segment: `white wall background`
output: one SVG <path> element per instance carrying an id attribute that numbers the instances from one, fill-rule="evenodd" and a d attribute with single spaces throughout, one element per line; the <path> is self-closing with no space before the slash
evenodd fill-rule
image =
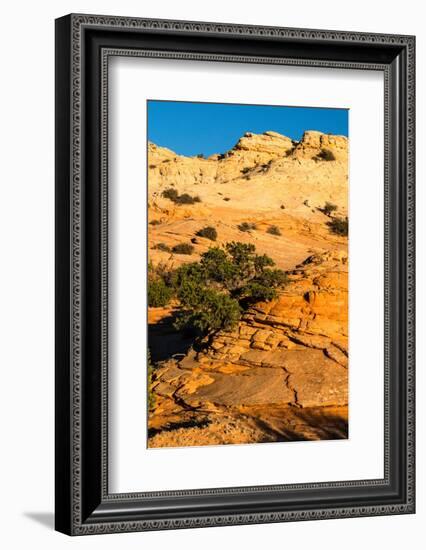
<path id="1" fill-rule="evenodd" d="M 426 279 L 424 236 L 426 229 L 423 213 L 425 206 L 425 111 L 424 102 L 418 100 L 418 173 L 418 335 L 418 515 L 255 526 L 233 527 L 154 533 L 101 536 L 71 539 L 53 531 L 53 449 L 54 239 L 53 160 L 54 148 L 54 18 L 70 12 L 79 12 L 332 29 L 413 34 L 417 34 L 417 97 L 421 99 L 426 95 L 426 35 L 422 3 L 415 0 L 387 1 L 358 0 L 353 2 L 305 0 L 300 4 L 266 0 L 252 4 L 245 0 L 219 0 L 209 3 L 192 0 L 158 0 L 148 3 L 126 0 L 87 0 L 83 3 L 58 0 L 50 2 L 16 2 L 3 6 L 1 39 L 0 137 L 2 158 L 0 208 L 1 262 L 0 279 L 0 361 L 2 376 L 0 387 L 1 448 L 0 461 L 0 544 L 9 550 L 24 548 L 60 549 L 71 546 L 81 548 L 138 548 L 142 547 L 171 548 L 231 548 L 237 545 L 249 549 L 272 545 L 320 550 L 358 549 L 361 544 L 393 550 L 414 543 L 424 537 L 423 526 L 426 519 L 425 428 L 426 402 L 422 397 L 425 387 L 425 287 L 419 283 Z"/>

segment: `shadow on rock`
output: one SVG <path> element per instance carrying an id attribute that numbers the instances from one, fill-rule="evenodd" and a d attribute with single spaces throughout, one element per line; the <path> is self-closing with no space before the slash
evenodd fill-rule
<path id="1" fill-rule="evenodd" d="M 326 410 L 312 409 L 298 409 L 290 408 L 289 412 L 280 417 L 275 415 L 269 416 L 260 415 L 255 421 L 256 426 L 265 434 L 265 440 L 282 441 L 332 440 L 343 439 L 348 439 L 348 422 L 345 417 L 330 413 Z"/>
<path id="2" fill-rule="evenodd" d="M 185 421 L 174 422 L 160 428 L 148 428 L 148 437 L 150 438 L 154 436 L 159 433 L 169 432 L 174 431 L 179 429 L 198 428 L 202 429 L 208 426 L 211 422 L 211 420 L 207 418 L 199 419 L 193 418 L 195 419 L 183 420 Z"/>
<path id="3" fill-rule="evenodd" d="M 156 323 L 152 323 L 148 324 L 148 339 L 151 357 L 154 362 L 167 360 L 176 355 L 186 355 L 194 343 L 196 335 L 188 331 L 177 331 L 174 326 L 177 316 L 176 311 L 170 315 L 163 318 Z"/>

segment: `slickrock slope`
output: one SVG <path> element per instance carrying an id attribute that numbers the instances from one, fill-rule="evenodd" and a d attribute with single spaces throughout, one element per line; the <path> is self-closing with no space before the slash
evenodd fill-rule
<path id="1" fill-rule="evenodd" d="M 293 142 L 288 138 L 272 132 L 261 135 L 245 134 L 231 151 L 219 157 L 215 155 L 207 159 L 179 156 L 164 148 L 149 143 L 148 161 L 149 169 L 148 178 L 149 220 L 156 224 L 149 227 L 150 258 L 154 263 L 163 262 L 171 267 L 195 259 L 210 246 L 211 242 L 201 238 L 194 238 L 196 232 L 204 226 L 214 224 L 218 232 L 218 244 L 235 240 L 254 243 L 258 249 L 272 257 L 280 268 L 289 269 L 306 258 L 313 250 L 346 249 L 346 242 L 331 235 L 326 223 L 329 219 L 321 210 L 328 200 L 338 206 L 336 215 L 347 216 L 348 163 L 347 137 L 331 136 L 312 131 L 305 133 L 301 142 Z M 178 205 L 161 195 L 169 187 L 200 198 L 200 202 L 193 205 Z M 160 242 L 170 247 L 194 239 L 194 256 L 173 255 L 155 248 Z M 240 231 L 237 226 L 244 222 L 255 223 L 258 229 L 247 234 Z M 279 238 L 266 233 L 270 225 L 276 225 L 283 235 Z M 326 161 L 322 156 L 335 159 Z"/>
<path id="2" fill-rule="evenodd" d="M 337 206 L 336 216 L 343 217 L 348 214 L 348 138 L 307 131 L 299 143 L 273 131 L 260 135 L 246 133 L 229 152 L 207 158 L 185 157 L 151 143 L 148 150 L 149 260 L 172 270 L 184 262 L 193 262 L 210 247 L 233 241 L 254 243 L 257 252 L 271 256 L 278 267 L 289 272 L 290 284 L 271 302 L 257 304 L 245 312 L 235 331 L 219 333 L 202 348 L 172 329 L 178 302 L 163 308 L 150 308 L 148 314 L 151 351 L 156 367 L 151 388 L 156 406 L 149 416 L 149 447 L 281 441 L 303 439 L 347 438 L 348 368 L 348 239 L 331 233 L 323 207 L 327 201 Z M 179 205 L 161 195 L 168 188 L 200 198 L 194 205 Z M 208 225 L 216 228 L 218 236 L 216 242 L 197 236 L 195 232 Z M 192 255 L 175 254 L 169 250 L 178 243 L 191 243 L 194 248 Z M 244 233 L 238 226 L 245 221 L 256 225 L 255 229 Z M 267 232 L 273 224 L 282 234 L 276 235 Z"/>
<path id="3" fill-rule="evenodd" d="M 301 217 L 308 219 L 318 219 L 318 211 L 312 212 L 315 207 L 322 207 L 327 200 L 333 200 L 343 215 L 347 213 L 348 148 L 346 138 L 342 136 L 330 136 L 317 132 L 307 131 L 300 142 L 293 142 L 288 138 L 272 132 L 261 135 L 246 133 L 232 149 L 223 155 L 214 155 L 206 159 L 176 155 L 169 150 L 150 143 L 148 153 L 149 177 L 149 203 L 161 220 L 161 214 L 181 218 L 190 217 L 194 213 L 208 212 L 213 205 L 230 209 L 239 208 L 253 212 L 279 210 L 282 205 L 291 210 L 296 210 Z M 202 203 L 191 207 L 173 207 L 168 200 L 161 197 L 161 192 L 168 187 L 174 187 L 180 191 L 199 195 Z M 303 202 L 308 201 L 309 207 Z"/>
<path id="4" fill-rule="evenodd" d="M 219 333 L 203 352 L 192 350 L 183 357 L 167 361 L 158 369 L 152 389 L 156 397 L 156 409 L 150 419 L 151 435 L 149 446 L 179 445 L 178 438 L 184 436 L 185 446 L 216 443 L 236 443 L 293 439 L 313 439 L 345 437 L 348 396 L 348 360 L 347 305 L 348 264 L 346 253 L 322 253 L 309 258 L 290 275 L 291 282 L 275 301 L 260 303 L 248 310 L 241 320 L 236 331 Z M 228 436 L 224 437 L 221 430 L 226 428 Z M 210 438 L 211 424 L 215 434 Z M 222 433 L 222 441 L 217 440 Z"/>

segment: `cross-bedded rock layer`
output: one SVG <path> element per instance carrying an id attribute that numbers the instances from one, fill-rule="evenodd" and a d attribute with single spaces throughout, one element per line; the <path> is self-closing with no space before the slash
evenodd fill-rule
<path id="1" fill-rule="evenodd" d="M 151 308 L 149 312 L 150 333 L 164 353 L 157 364 L 152 385 L 155 407 L 149 417 L 149 445 L 153 447 L 237 443 L 303 439 L 326 439 L 347 437 L 348 371 L 348 259 L 347 238 L 332 234 L 328 225 L 330 218 L 323 208 L 328 201 L 337 207 L 335 216 L 347 216 L 348 176 L 348 138 L 308 131 L 298 143 L 273 131 L 258 135 L 246 133 L 229 152 L 207 158 L 184 157 L 150 143 L 148 153 L 148 175 L 149 225 L 149 260 L 172 270 L 183 262 L 194 261 L 214 243 L 195 234 L 206 225 L 213 225 L 219 234 L 214 246 L 233 241 L 255 243 L 257 252 L 271 256 L 279 267 L 289 272 L 290 284 L 271 302 L 256 304 L 244 313 L 236 330 L 217 334 L 202 351 L 196 351 L 173 332 L 172 320 L 179 303 L 166 308 Z M 192 205 L 179 205 L 161 195 L 168 188 L 199 197 L 200 201 Z M 169 249 L 182 242 L 191 242 L 194 248 L 192 256 L 173 254 Z M 238 228 L 242 222 L 251 222 L 256 228 L 244 233 Z M 170 341 L 179 354 L 167 354 Z M 270 234 L 271 225 L 278 227 L 281 235 Z M 157 249 L 159 243 L 165 244 L 168 249 Z"/>
<path id="2" fill-rule="evenodd" d="M 348 400 L 348 270 L 347 255 L 343 253 L 323 253 L 309 258 L 290 275 L 291 282 L 275 301 L 257 304 L 244 314 L 236 331 L 218 333 L 206 349 L 198 353 L 192 350 L 182 358 L 170 360 L 158 368 L 153 388 L 157 401 L 155 412 L 152 416 L 152 426 L 161 427 L 161 419 L 165 420 L 165 425 L 175 424 L 188 419 L 202 418 L 205 422 L 220 418 L 223 413 L 241 419 L 242 410 L 253 420 L 250 411 L 255 411 L 288 407 L 304 409 L 323 407 L 343 407 L 341 413 L 345 417 Z M 207 426 L 197 429 L 208 430 Z"/>

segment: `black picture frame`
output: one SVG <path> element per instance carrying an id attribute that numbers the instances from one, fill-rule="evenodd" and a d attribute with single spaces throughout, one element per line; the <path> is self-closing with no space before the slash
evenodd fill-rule
<path id="1" fill-rule="evenodd" d="M 56 20 L 56 425 L 56 530 L 71 535 L 77 535 L 180 528 L 415 513 L 414 449 L 414 296 L 415 40 L 413 36 L 269 27 L 72 14 Z M 270 63 L 350 69 L 372 69 L 384 72 L 385 90 L 385 194 L 385 384 L 384 479 L 217 489 L 120 494 L 108 494 L 107 419 L 108 388 L 107 369 L 107 166 L 105 145 L 108 108 L 106 89 L 108 60 L 110 55 L 121 55 L 254 63 Z"/>

